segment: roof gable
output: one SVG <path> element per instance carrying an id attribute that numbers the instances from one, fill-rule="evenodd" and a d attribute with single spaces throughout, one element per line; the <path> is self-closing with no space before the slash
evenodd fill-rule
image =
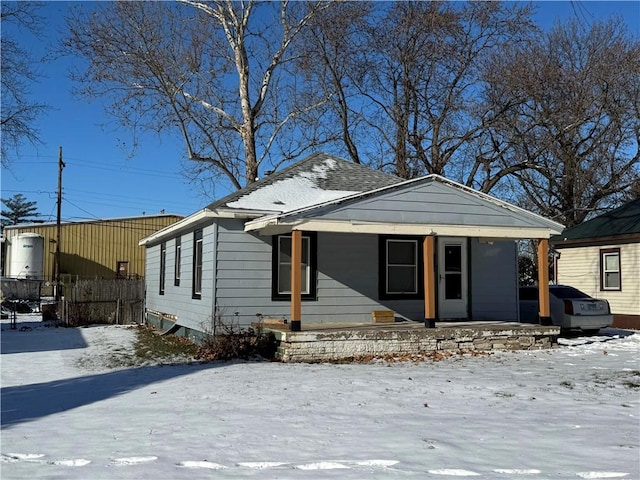
<path id="1" fill-rule="evenodd" d="M 552 226 L 550 221 L 532 213 L 508 204 L 492 197 L 478 195 L 465 189 L 461 189 L 451 182 L 438 176 L 430 176 L 419 182 L 412 182 L 354 203 L 339 206 L 326 213 L 317 212 L 327 219 L 366 221 L 384 221 L 402 223 L 413 223 L 449 225 L 529 227 Z"/>
<path id="2" fill-rule="evenodd" d="M 333 228 L 343 231 L 370 233 L 413 232 L 474 236 L 499 236 L 513 238 L 530 238 L 546 238 L 550 235 L 562 231 L 563 226 L 546 218 L 436 175 L 430 175 L 370 191 L 289 212 L 275 214 L 262 217 L 246 223 L 247 230 L 273 231 L 299 225 L 301 229 L 308 228 Z"/>
<path id="3" fill-rule="evenodd" d="M 401 182 L 401 178 L 336 157 L 321 153 L 316 153 L 276 173 L 270 175 L 240 190 L 212 203 L 206 208 L 210 210 L 225 209 L 245 210 L 269 212 L 287 212 L 368 191 Z"/>
<path id="4" fill-rule="evenodd" d="M 587 221 L 568 229 L 564 230 L 561 235 L 556 236 L 552 238 L 552 242 L 558 242 L 574 240 L 593 239 L 623 235 L 629 235 L 640 234 L 640 197 L 620 207 Z"/>

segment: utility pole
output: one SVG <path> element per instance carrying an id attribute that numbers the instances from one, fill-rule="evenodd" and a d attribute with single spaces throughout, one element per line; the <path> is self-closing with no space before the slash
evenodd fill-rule
<path id="1" fill-rule="evenodd" d="M 59 150 L 58 177 L 57 202 L 57 234 L 55 256 L 55 297 L 56 303 L 60 298 L 60 255 L 61 233 L 61 212 L 62 190 L 62 169 L 66 166 L 62 159 L 62 148 L 60 145 Z"/>

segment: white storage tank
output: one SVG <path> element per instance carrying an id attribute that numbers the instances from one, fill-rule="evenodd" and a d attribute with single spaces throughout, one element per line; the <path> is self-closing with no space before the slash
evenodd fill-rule
<path id="1" fill-rule="evenodd" d="M 9 268 L 7 273 L 7 277 L 25 279 L 43 279 L 44 267 L 44 237 L 38 234 L 32 233 L 21 233 L 10 238 L 10 253 Z"/>

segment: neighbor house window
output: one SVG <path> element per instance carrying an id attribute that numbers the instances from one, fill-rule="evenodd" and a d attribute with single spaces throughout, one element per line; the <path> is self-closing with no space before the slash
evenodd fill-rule
<path id="1" fill-rule="evenodd" d="M 291 235 L 281 235 L 273 237 L 273 256 L 272 260 L 273 266 L 272 299 L 277 300 L 289 300 L 291 293 L 291 272 L 292 264 L 291 255 L 292 239 Z M 302 299 L 310 300 L 316 298 L 316 235 L 312 233 L 304 233 L 302 237 L 301 282 L 301 287 Z"/>
<path id="2" fill-rule="evenodd" d="M 621 274 L 620 249 L 616 248 L 617 249 L 606 249 L 600 250 L 600 261 L 601 283 L 601 290 L 621 290 Z"/>
<path id="3" fill-rule="evenodd" d="M 174 257 L 175 259 L 174 270 L 174 285 L 179 287 L 180 283 L 181 263 L 181 237 L 177 237 L 175 241 L 175 253 Z"/>
<path id="4" fill-rule="evenodd" d="M 165 291 L 165 287 L 166 253 L 166 243 L 163 242 L 160 247 L 160 267 L 159 290 L 159 294 L 164 296 Z"/>
<path id="5" fill-rule="evenodd" d="M 193 268 L 192 297 L 195 299 L 201 299 L 202 285 L 203 245 L 202 234 L 202 230 L 196 230 L 194 233 Z"/>
<path id="6" fill-rule="evenodd" d="M 421 243 L 422 239 L 414 237 L 380 237 L 380 298 L 385 299 L 418 299 L 423 297 L 422 280 L 422 264 Z"/>

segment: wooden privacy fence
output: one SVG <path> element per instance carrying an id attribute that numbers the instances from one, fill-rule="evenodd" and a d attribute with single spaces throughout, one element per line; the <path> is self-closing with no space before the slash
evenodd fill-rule
<path id="1" fill-rule="evenodd" d="M 81 280 L 71 285 L 65 285 L 63 300 L 59 310 L 60 319 L 70 326 L 78 326 L 99 323 L 127 325 L 142 322 L 143 314 L 145 288 L 143 279 L 116 279 L 112 280 L 96 279 L 94 280 Z"/>
<path id="2" fill-rule="evenodd" d="M 39 301 L 41 296 L 41 286 L 43 282 L 39 280 L 22 279 L 2 278 L 1 283 L 1 295 L 3 300 L 7 299 L 11 300 L 18 299 L 22 300 Z"/>

